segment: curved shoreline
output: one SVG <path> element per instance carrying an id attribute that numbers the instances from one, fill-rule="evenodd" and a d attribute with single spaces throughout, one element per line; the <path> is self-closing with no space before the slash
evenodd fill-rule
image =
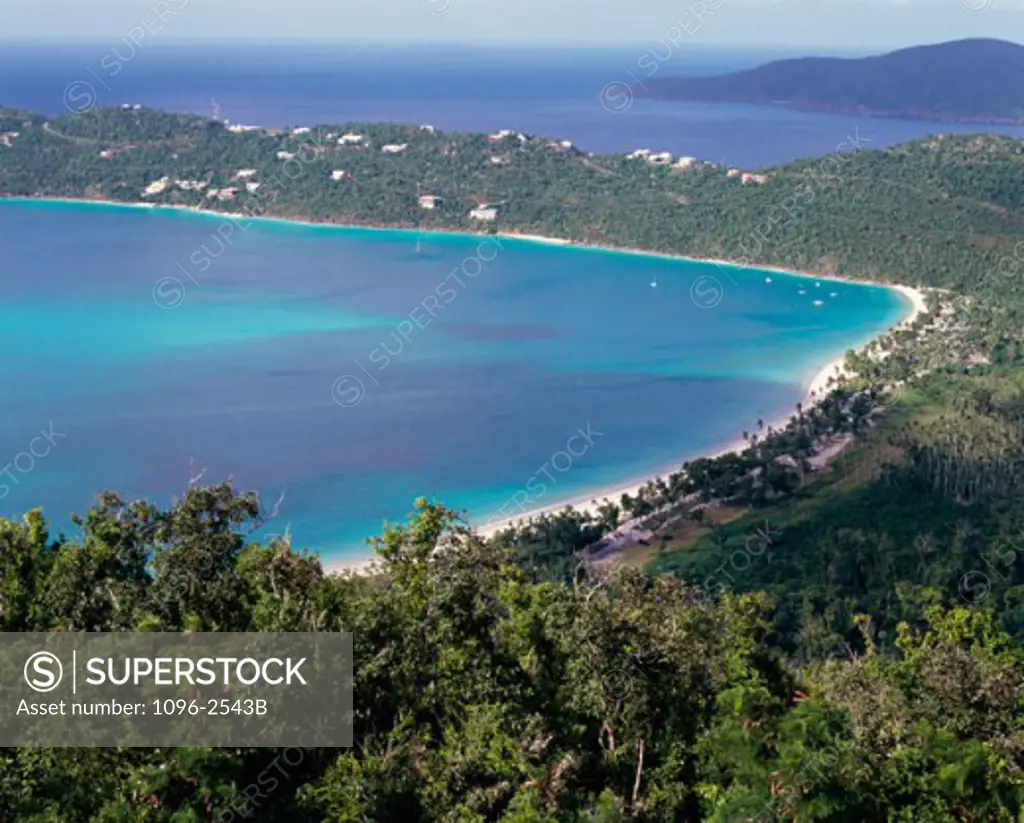
<path id="1" fill-rule="evenodd" d="M 183 205 L 135 201 L 127 202 L 93 198 L 0 195 L 0 202 L 27 203 L 60 203 L 88 207 L 130 209 L 146 211 L 167 211 L 178 214 L 188 214 L 207 219 L 217 218 L 233 221 L 247 221 L 335 230 L 347 232 L 401 233 L 415 236 L 434 235 L 483 240 L 495 238 L 569 249 L 649 257 L 668 260 L 712 265 L 750 271 L 776 273 L 819 280 L 900 291 L 912 301 L 909 292 L 924 298 L 916 288 L 884 281 L 861 279 L 824 272 L 801 271 L 768 264 L 751 264 L 717 258 L 703 258 L 634 247 L 577 242 L 570 239 L 517 231 L 508 231 L 492 233 L 458 229 L 422 228 L 381 224 L 349 224 L 281 216 L 256 216 L 238 212 L 229 212 Z"/>
<path id="2" fill-rule="evenodd" d="M 584 513 L 595 515 L 598 506 L 607 501 L 617 502 L 624 493 L 634 497 L 643 486 L 679 470 L 683 462 L 702 457 L 713 459 L 729 453 L 742 451 L 748 445 L 741 437 L 691 455 L 682 456 L 664 469 L 639 478 L 600 488 L 584 495 L 580 494 L 566 500 L 545 505 L 499 520 L 476 525 L 470 524 L 480 536 L 487 537 L 512 525 L 525 524 L 533 518 L 562 511 L 570 507 Z M 843 373 L 847 349 L 843 354 L 829 361 L 807 380 L 803 384 L 803 402 L 805 409 L 815 405 L 827 395 L 829 381 L 838 374 Z M 913 324 L 918 317 L 928 309 L 922 290 L 902 285 L 884 286 L 898 292 L 908 301 L 908 312 L 899 322 L 890 327 L 889 331 Z M 320 558 L 326 572 L 356 572 L 372 570 L 376 562 L 375 558 L 366 555 L 332 559 Z M 792 412 L 765 422 L 765 428 L 781 429 L 789 422 Z M 825 279 L 816 275 L 804 274 L 772 269 L 782 273 Z M 856 351 L 863 351 L 871 341 L 852 348 Z M 842 282 L 862 282 L 839 278 L 830 278 Z M 537 238 L 537 242 L 550 242 L 546 239 Z"/>
<path id="3" fill-rule="evenodd" d="M 680 470 L 683 462 L 703 457 L 713 459 L 729 453 L 742 451 L 749 444 L 740 437 L 692 454 L 682 456 L 664 469 L 610 486 L 604 486 L 586 494 L 579 494 L 569 499 L 544 505 L 497 521 L 493 520 L 478 525 L 470 524 L 481 537 L 488 537 L 512 525 L 524 525 L 533 518 L 562 511 L 570 507 L 580 512 L 596 515 L 598 506 L 607 501 L 617 503 L 624 493 L 634 497 L 643 486 Z M 817 404 L 828 394 L 828 382 L 838 374 L 843 373 L 847 349 L 843 354 L 831 360 L 803 383 L 803 406 L 808 408 Z M 893 285 L 885 286 L 901 293 L 908 302 L 908 313 L 889 330 L 911 325 L 927 308 L 923 291 L 907 286 Z M 332 559 L 320 558 L 326 572 L 356 572 L 372 570 L 376 562 L 375 558 L 366 555 Z M 789 422 L 792 412 L 764 422 L 766 428 L 780 429 Z M 870 341 L 852 349 L 860 352 L 869 345 Z M 861 282 L 834 278 L 843 282 Z M 825 280 L 815 275 L 801 275 Z"/>
<path id="4" fill-rule="evenodd" d="M 616 502 L 624 494 L 635 496 L 640 488 L 681 468 L 683 462 L 703 457 L 713 459 L 732 452 L 739 452 L 748 446 L 745 440 L 739 437 L 706 451 L 681 457 L 666 469 L 647 476 L 600 489 L 586 495 L 579 495 L 564 502 L 553 503 L 494 522 L 489 522 L 476 530 L 482 536 L 488 536 L 515 523 L 524 523 L 533 517 L 561 511 L 570 506 L 580 511 L 596 515 L 597 506 L 606 501 Z M 803 406 L 807 409 L 818 404 L 828 393 L 829 380 L 845 372 L 846 352 L 851 349 L 858 352 L 863 351 L 871 341 L 858 346 L 848 348 L 842 354 L 827 363 L 803 383 Z M 911 325 L 927 308 L 924 294 L 918 289 L 901 286 L 887 286 L 905 296 L 909 304 L 907 314 L 889 330 Z M 794 412 L 790 411 L 765 422 L 765 430 L 785 428 Z"/>
<path id="5" fill-rule="evenodd" d="M 903 285 L 856 279 L 829 274 L 797 271 L 769 265 L 753 266 L 726 260 L 698 258 L 643 249 L 576 243 L 567 239 L 526 233 L 504 232 L 493 234 L 482 232 L 330 223 L 279 217 L 264 217 L 177 205 L 139 202 L 122 202 L 96 199 L 40 197 L 0 197 L 0 201 L 31 203 L 64 203 L 82 206 L 157 211 L 191 214 L 207 219 L 244 220 L 347 231 L 388 232 L 414 235 L 433 234 L 486 240 L 494 237 L 526 243 L 628 255 L 635 255 L 761 272 L 769 272 L 799 277 L 888 289 L 900 293 L 908 303 L 908 313 L 890 329 L 912 324 L 927 307 L 922 290 Z M 553 502 L 497 521 L 491 520 L 475 527 L 479 534 L 486 537 L 513 524 L 524 523 L 541 515 L 562 511 L 568 507 L 593 514 L 600 503 L 609 500 L 617 502 L 623 494 L 635 495 L 642 486 L 678 470 L 684 461 L 704 457 L 714 458 L 747 447 L 744 440 L 737 438 L 718 446 L 680 457 L 664 469 L 560 501 Z M 825 393 L 829 380 L 843 370 L 846 353 L 850 348 L 860 351 L 871 342 L 848 348 L 842 354 L 827 363 L 803 383 L 803 404 L 812 407 Z M 374 558 L 363 554 L 349 557 L 320 559 L 328 572 L 362 570 L 373 566 Z M 793 414 L 789 412 L 765 423 L 765 428 L 783 428 Z"/>

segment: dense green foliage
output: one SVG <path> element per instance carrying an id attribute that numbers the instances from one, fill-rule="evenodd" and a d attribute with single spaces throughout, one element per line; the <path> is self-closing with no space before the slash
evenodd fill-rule
<path id="1" fill-rule="evenodd" d="M 506 551 L 478 539 L 442 508 L 422 503 L 407 526 L 391 528 L 377 543 L 379 577 L 325 576 L 317 559 L 295 553 L 286 543 L 249 544 L 244 535 L 259 524 L 256 501 L 222 486 L 193 490 L 167 512 L 105 496 L 83 521 L 79 538 L 52 540 L 38 513 L 0 530 L 0 628 L 7 631 L 59 629 L 216 630 L 349 630 L 356 640 L 355 742 L 352 750 L 194 749 L 158 750 L 0 749 L 0 818 L 22 823 L 192 821 L 620 821 L 631 820 L 1016 821 L 1024 808 L 1024 747 L 1020 709 L 1024 667 L 1021 651 L 983 609 L 928 610 L 917 627 L 904 624 L 885 653 L 872 644 L 870 618 L 863 618 L 864 652 L 794 671 L 772 643 L 768 602 L 763 595 L 722 596 L 713 603 L 675 577 L 625 571 L 603 579 L 532 582 Z M 273 787 L 258 778 L 284 759 Z"/>
<path id="2" fill-rule="evenodd" d="M 142 201 L 342 223 L 468 230 L 482 228 L 467 215 L 479 203 L 499 204 L 496 230 L 545 234 L 583 242 L 778 265 L 911 284 L 961 288 L 988 275 L 1024 236 L 1020 181 L 1024 166 L 1024 143 L 1010 138 L 959 136 L 919 141 L 873 152 L 869 141 L 855 134 L 841 140 L 832 155 L 766 170 L 768 185 L 744 184 L 717 166 L 685 171 L 615 156 L 590 156 L 544 138 L 489 140 L 486 135 L 436 133 L 390 124 L 315 126 L 308 134 L 259 130 L 232 134 L 222 124 L 189 115 L 114 109 L 25 124 L 9 149 L 0 147 L 0 194 Z M 223 201 L 172 185 L 176 179 L 207 181 L 211 187 L 237 186 L 237 198 Z M 251 194 L 232 176 L 242 168 L 256 169 L 261 189 Z M 365 136 L 366 148 L 338 146 L 336 139 L 348 130 Z M 143 188 L 166 175 L 173 182 L 165 192 L 143 199 Z M 435 211 L 419 208 L 417 194 L 434 194 L 444 199 Z M 407 144 L 407 150 L 392 155 L 380 151 L 385 144 Z M 331 180 L 334 169 L 348 171 L 351 179 Z M 279 150 L 297 154 L 294 160 L 277 160 Z M 505 158 L 507 165 L 493 165 L 491 157 Z"/>
<path id="3" fill-rule="evenodd" d="M 306 134 L 226 131 L 223 125 L 192 116 L 120 109 L 52 120 L 0 110 L 0 130 L 20 132 L 0 149 L 0 194 L 140 201 L 347 223 L 470 230 L 469 209 L 482 202 L 499 204 L 494 230 L 559 235 L 573 240 L 841 273 L 931 287 L 929 313 L 846 360 L 852 376 L 776 432 L 752 421 L 743 453 L 692 463 L 592 516 L 572 510 L 480 540 L 443 507 L 422 502 L 406 527 L 391 528 L 375 544 L 381 567 L 375 576 L 334 576 L 283 539 L 259 544 L 260 503 L 225 486 L 193 490 L 167 511 L 104 494 L 70 537 L 52 538 L 39 512 L 0 526 L 0 630 L 352 631 L 356 654 L 354 749 L 306 751 L 272 792 L 244 793 L 284 753 L 265 749 L 0 750 L 0 821 L 119 823 L 229 821 L 830 821 L 1024 821 L 1024 574 L 1016 560 L 1024 540 L 1024 292 L 1024 143 L 991 136 L 939 137 L 872 152 L 851 138 L 835 155 L 767 170 L 767 184 L 745 185 L 714 166 L 685 171 L 618 157 L 594 157 L 546 139 L 443 134 L 393 125 L 319 127 Z M 595 567 L 600 546 L 624 519 L 639 522 L 652 534 L 648 571 Z M 178 178 L 239 189 L 226 201 L 172 185 Z M 369 148 L 338 148 L 335 138 L 347 130 L 364 134 Z M 418 193 L 444 197 L 435 211 L 419 208 Z M 144 199 L 141 190 L 166 175 L 171 186 Z M 255 193 L 231 178 L 254 168 Z M 409 144 L 396 155 L 380 152 L 385 143 Z M 832 464 L 821 455 L 847 447 Z"/>

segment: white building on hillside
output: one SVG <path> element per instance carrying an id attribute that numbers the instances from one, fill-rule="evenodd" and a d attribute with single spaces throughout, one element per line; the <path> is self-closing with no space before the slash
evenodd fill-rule
<path id="1" fill-rule="evenodd" d="M 151 196 L 162 193 L 168 186 L 171 178 L 164 176 L 148 185 L 141 193 L 142 197 Z"/>
<path id="2" fill-rule="evenodd" d="M 470 211 L 469 216 L 472 219 L 484 221 L 492 221 L 496 219 L 497 215 L 497 207 L 485 205 L 481 205 Z"/>

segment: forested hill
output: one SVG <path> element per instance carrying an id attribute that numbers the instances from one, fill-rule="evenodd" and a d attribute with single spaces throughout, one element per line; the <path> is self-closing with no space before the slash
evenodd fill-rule
<path id="1" fill-rule="evenodd" d="M 638 93 L 662 99 L 781 104 L 792 108 L 840 113 L 984 123 L 1024 123 L 1024 45 L 993 39 L 969 39 L 903 49 L 878 56 L 853 59 L 810 57 L 775 61 L 754 69 L 708 78 L 651 78 Z"/>
<path id="2" fill-rule="evenodd" d="M 418 501 L 407 525 L 391 525 L 373 543 L 380 564 L 376 575 L 327 575 L 318 559 L 282 536 L 257 539 L 271 512 L 227 484 L 188 488 L 166 509 L 102 492 L 71 534 L 54 535 L 40 511 L 0 523 L 0 631 L 349 631 L 354 643 L 353 748 L 14 748 L 0 745 L 0 823 L 664 823 L 1020 823 L 1024 818 L 1024 330 L 1021 272 L 1024 268 L 1024 143 L 990 136 L 937 137 L 875 152 L 853 137 L 831 155 L 743 176 L 707 164 L 589 155 L 555 140 L 515 135 L 464 135 L 382 124 L 234 132 L 202 118 L 127 108 L 49 120 L 0 110 L 0 194 L 144 202 L 362 224 L 550 234 L 582 241 L 793 266 L 945 288 L 928 294 L 932 310 L 847 359 L 852 376 L 810 409 L 800 406 L 781 433 L 752 426 L 744 452 L 698 461 L 591 516 L 568 510 L 482 540 L 442 505 Z M 587 550 L 624 516 L 647 517 L 646 553 L 609 572 Z M 846 445 L 836 461 L 814 465 L 823 451 Z"/>
<path id="3" fill-rule="evenodd" d="M 314 125 L 302 132 L 256 129 L 237 133 L 204 118 L 128 108 L 87 112 L 50 121 L 0 109 L 0 195 L 67 197 L 174 205 L 341 223 L 545 234 L 582 242 L 760 263 L 906 283 L 956 287 L 981 280 L 1023 237 L 1024 141 L 994 136 L 948 136 L 922 140 L 874 151 L 866 133 L 847 136 L 827 156 L 762 170 L 763 178 L 732 176 L 721 166 L 589 154 L 557 140 L 511 133 L 499 135 L 448 133 L 391 124 Z M 493 221 L 474 218 L 470 212 L 479 205 L 494 206 Z M 421 206 L 419 196 L 439 196 L 434 209 Z"/>

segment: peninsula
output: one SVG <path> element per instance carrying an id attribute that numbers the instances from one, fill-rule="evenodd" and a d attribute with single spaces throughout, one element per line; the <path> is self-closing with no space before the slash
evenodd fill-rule
<path id="1" fill-rule="evenodd" d="M 758 420 L 730 453 L 690 461 L 666 477 L 586 511 L 558 511 L 484 537 L 443 504 L 419 500 L 407 524 L 389 524 L 372 543 L 380 563 L 377 576 L 331 574 L 286 533 L 269 536 L 261 500 L 226 483 L 190 487 L 167 508 L 103 492 L 72 534 L 52 530 L 40 509 L 0 523 L 0 628 L 8 632 L 284 633 L 351 633 L 351 746 L 126 748 L 76 749 L 6 748 L 0 792 L 4 820 L 146 821 L 239 819 L 557 822 L 819 820 L 1011 821 L 1024 809 L 1020 695 L 1024 686 L 1024 564 L 1019 562 L 1024 502 L 1024 142 L 987 135 L 931 138 L 875 152 L 852 136 L 827 157 L 749 172 L 639 148 L 632 156 L 592 156 L 562 141 L 509 132 L 485 135 L 445 134 L 426 126 L 379 124 L 258 129 L 129 107 L 51 120 L 27 112 L 0 111 L 0 196 L 65 198 L 214 212 L 225 234 L 252 216 L 427 230 L 514 234 L 791 269 L 923 288 L 928 310 L 844 359 L 845 382 L 828 382 L 780 428 Z M 39 315 L 47 332 L 62 321 L 43 304 Z M 15 403 L 28 373 L 7 380 Z M 635 546 L 619 542 L 634 523 Z"/>
<path id="2" fill-rule="evenodd" d="M 192 115 L 169 113 L 129 105 L 51 119 L 29 112 L 0 108 L 0 196 L 80 199 L 210 211 L 238 217 L 267 217 L 323 223 L 446 231 L 505 233 L 555 238 L 575 243 L 645 251 L 909 285 L 953 287 L 991 271 L 1014 246 L 1023 224 L 1017 209 L 1024 195 L 1014 184 L 1024 169 L 1019 140 L 994 136 L 938 136 L 875 151 L 859 134 L 848 135 L 826 156 L 753 172 L 643 148 L 626 155 L 593 155 L 565 140 L 503 130 L 490 134 L 446 133 L 427 125 L 367 124 L 313 124 L 284 129 L 244 127 Z"/>
<path id="3" fill-rule="evenodd" d="M 658 99 L 742 103 L 774 104 L 796 109 L 837 114 L 894 117 L 940 121 L 997 124 L 1024 123 L 1024 45 L 995 39 L 969 39 L 902 49 L 881 55 L 859 58 L 812 57 L 778 60 L 750 70 L 704 78 L 652 78 L 634 92 Z"/>

